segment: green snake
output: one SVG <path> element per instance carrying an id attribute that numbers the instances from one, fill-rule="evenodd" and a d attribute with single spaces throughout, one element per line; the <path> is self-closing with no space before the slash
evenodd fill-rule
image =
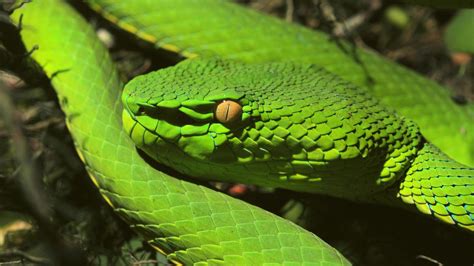
<path id="1" fill-rule="evenodd" d="M 105 48 L 95 36 L 94 30 L 69 6 L 58 0 L 42 0 L 27 4 L 13 13 L 12 18 L 17 21 L 22 16 L 22 38 L 27 48 L 40 47 L 32 55 L 52 80 L 77 149 L 91 177 L 105 199 L 131 227 L 177 264 L 256 264 L 275 263 L 321 265 L 345 265 L 349 263 L 343 256 L 316 236 L 292 223 L 259 208 L 204 187 L 174 178 L 149 166 L 136 151 L 135 143 L 160 162 L 195 177 L 256 184 L 324 194 L 364 202 L 376 202 L 408 208 L 414 206 L 423 213 L 471 231 L 474 227 L 474 169 L 461 164 L 474 165 L 474 106 L 458 106 L 449 99 L 448 92 L 440 86 L 371 52 L 356 49 L 344 42 L 336 43 L 327 35 L 269 17 L 225 1 L 114 1 L 90 1 L 91 6 L 120 27 L 155 45 L 191 58 L 173 67 L 139 77 L 129 82 L 122 97 L 122 84 Z"/>

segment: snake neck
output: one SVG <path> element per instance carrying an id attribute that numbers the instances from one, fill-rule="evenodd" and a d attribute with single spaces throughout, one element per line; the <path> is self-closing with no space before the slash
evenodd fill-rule
<path id="1" fill-rule="evenodd" d="M 425 214 L 430 215 L 441 221 L 474 231 L 474 168 L 470 168 L 451 159 L 431 143 L 425 142 L 419 151 L 408 169 L 398 185 L 395 185 L 388 189 L 382 194 L 376 196 L 378 202 L 382 201 L 393 206 L 408 208 L 416 207 L 417 210 Z"/>

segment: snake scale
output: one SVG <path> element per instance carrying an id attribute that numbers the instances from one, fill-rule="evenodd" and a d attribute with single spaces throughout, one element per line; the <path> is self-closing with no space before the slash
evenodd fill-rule
<path id="1" fill-rule="evenodd" d="M 218 178 L 327 194 L 354 200 L 370 202 L 380 200 L 387 204 L 407 207 L 414 206 L 424 213 L 468 230 L 474 230 L 474 170 L 462 164 L 474 166 L 474 119 L 472 106 L 457 106 L 442 87 L 371 52 L 355 49 L 344 41 L 337 44 L 327 35 L 251 11 L 226 1 L 115 1 L 90 1 L 91 7 L 122 28 L 159 47 L 193 58 L 170 68 L 139 77 L 127 84 L 121 104 L 122 84 L 106 50 L 96 37 L 93 29 L 68 5 L 58 0 L 42 0 L 27 4 L 13 13 L 12 18 L 17 21 L 22 16 L 22 38 L 27 48 L 40 47 L 32 55 L 52 80 L 78 152 L 94 182 L 105 199 L 128 224 L 175 263 L 203 265 L 283 263 L 287 265 L 345 265 L 349 263 L 340 253 L 313 234 L 288 221 L 256 207 L 207 188 L 174 178 L 152 168 L 139 156 L 129 135 L 146 151 L 161 162 L 176 167 L 180 171 L 203 178 Z M 232 102 L 239 114 L 231 120 L 216 121 L 214 111 L 223 102 Z M 345 182 L 361 184 L 357 191 L 348 190 Z M 122 129 L 122 115 L 126 130 Z"/>

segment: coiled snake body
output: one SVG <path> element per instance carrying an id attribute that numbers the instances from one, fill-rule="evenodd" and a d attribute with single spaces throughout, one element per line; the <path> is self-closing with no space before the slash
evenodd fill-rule
<path id="1" fill-rule="evenodd" d="M 335 45 L 328 36 L 265 16 L 224 1 L 91 1 L 91 6 L 119 26 L 156 45 L 189 57 L 201 57 L 135 79 L 127 85 L 123 98 L 125 110 L 120 100 L 121 83 L 107 53 L 84 20 L 65 4 L 57 0 L 42 0 L 25 5 L 12 15 L 16 20 L 23 14 L 22 37 L 28 48 L 38 44 L 39 49 L 33 55 L 49 76 L 60 71 L 52 80 L 77 148 L 93 180 L 109 204 L 138 232 L 176 263 L 204 265 L 228 263 L 253 265 L 268 263 L 349 264 L 345 258 L 313 234 L 285 220 L 251 205 L 206 188 L 174 178 L 152 168 L 137 154 L 130 136 L 146 151 L 163 163 L 193 176 L 259 184 L 321 193 L 356 200 L 373 202 L 382 193 L 392 193 L 391 205 L 414 205 L 422 212 L 469 230 L 474 229 L 474 170 L 450 159 L 434 145 L 462 163 L 473 165 L 474 129 L 472 106 L 460 107 L 455 105 L 440 86 L 370 52 L 358 50 L 352 52 L 349 44 Z M 223 101 L 235 102 L 241 110 L 233 121 L 218 121 L 214 112 Z M 348 190 L 355 183 L 357 190 Z M 122 129 L 122 116 L 126 130 Z"/>

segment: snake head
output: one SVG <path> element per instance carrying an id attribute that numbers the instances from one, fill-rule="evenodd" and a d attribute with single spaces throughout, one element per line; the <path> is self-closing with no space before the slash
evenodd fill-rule
<path id="1" fill-rule="evenodd" d="M 383 107 L 363 89 L 359 88 L 316 66 L 285 63 L 261 64 L 246 64 L 237 62 L 202 59 L 195 59 L 182 62 L 175 66 L 135 78 L 126 85 L 122 98 L 124 104 L 123 119 L 124 128 L 139 148 L 158 161 L 190 176 L 274 186 L 282 186 L 281 180 L 302 184 L 301 180 L 320 182 L 324 180 L 341 191 L 347 191 L 347 178 L 360 178 L 353 173 L 374 177 L 363 185 L 372 189 L 379 183 L 393 183 L 395 177 L 402 172 L 411 156 L 416 152 L 413 147 L 417 145 L 417 129 Z M 393 152 L 398 156 L 395 161 L 387 161 Z"/>
<path id="2" fill-rule="evenodd" d="M 252 111 L 245 93 L 238 86 L 224 85 L 219 82 L 218 69 L 229 69 L 231 64 L 224 64 L 217 61 L 209 61 L 193 60 L 191 63 L 185 62 L 175 67 L 159 71 L 135 78 L 126 87 L 122 96 L 124 107 L 123 115 L 124 127 L 138 147 L 150 152 L 153 157 L 160 161 L 177 157 L 191 157 L 197 160 L 208 160 L 212 159 L 226 161 L 227 156 L 213 156 L 218 149 L 228 143 L 230 136 L 239 132 L 248 125 L 252 123 Z M 156 151 L 160 151 L 160 155 L 155 155 Z"/>

